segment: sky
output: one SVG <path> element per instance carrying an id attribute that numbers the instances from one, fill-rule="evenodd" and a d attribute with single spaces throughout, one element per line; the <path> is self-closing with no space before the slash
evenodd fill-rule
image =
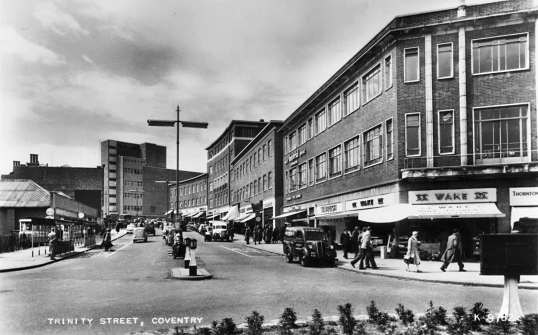
<path id="1" fill-rule="evenodd" d="M 208 129 L 180 129 L 180 169 L 205 172 L 207 153 L 204 149 L 217 138 L 232 119 L 259 120 L 284 120 L 395 16 L 459 6 L 461 0 L 198 0 L 107 0 L 25 1 L 0 0 L 0 175 L 12 171 L 12 160 L 28 162 L 30 153 L 37 153 L 41 164 L 95 167 L 100 165 L 100 141 L 110 139 L 138 143 L 149 142 L 167 146 L 167 166 L 175 169 L 175 132 L 173 128 L 147 127 L 147 119 L 174 119 L 176 106 L 180 104 L 182 120 L 210 122 Z M 466 1 L 471 5 L 485 1 Z"/>

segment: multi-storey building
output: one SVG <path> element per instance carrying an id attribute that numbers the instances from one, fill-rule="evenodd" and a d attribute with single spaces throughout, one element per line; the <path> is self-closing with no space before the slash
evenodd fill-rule
<path id="1" fill-rule="evenodd" d="M 179 198 L 178 207 L 182 218 L 187 220 L 204 218 L 207 210 L 207 173 L 202 173 L 197 176 L 179 182 Z M 176 196 L 178 187 L 174 184 L 169 189 L 169 213 L 172 213 L 176 207 Z"/>
<path id="2" fill-rule="evenodd" d="M 282 125 L 282 121 L 270 121 L 256 136 L 251 142 L 232 159 L 230 184 L 231 198 L 231 205 L 235 206 L 240 216 L 236 217 L 237 221 L 245 222 L 254 218 L 254 214 L 249 215 L 252 211 L 252 204 L 262 203 L 263 212 L 262 219 L 262 224 L 273 223 L 272 218 L 279 214 L 282 206 L 282 142 L 277 130 Z"/>
<path id="3" fill-rule="evenodd" d="M 101 141 L 101 161 L 104 168 L 103 188 L 104 192 L 103 209 L 104 214 L 124 214 L 136 216 L 161 216 L 167 211 L 167 186 L 165 182 L 175 180 L 176 171 L 172 169 L 166 169 L 166 147 L 148 143 L 137 144 L 111 140 Z M 180 171 L 180 180 L 196 176 L 200 172 Z M 155 183 L 162 180 L 162 183 Z"/>
<path id="4" fill-rule="evenodd" d="M 443 249 L 446 238 L 453 228 L 462 230 L 467 257 L 473 253 L 473 238 L 482 232 L 509 232 L 514 221 L 523 216 L 538 217 L 537 73 L 535 60 L 538 35 L 537 8 L 532 1 L 506 1 L 396 17 L 284 121 L 281 131 L 284 137 L 284 212 L 306 216 L 338 237 L 343 229 L 355 225 L 373 225 L 374 234 L 384 238 L 407 235 L 412 230 L 417 230 L 432 249 Z"/>
<path id="5" fill-rule="evenodd" d="M 232 120 L 222 134 L 210 145 L 206 149 L 208 153 L 207 167 L 208 175 L 208 217 L 220 217 L 224 215 L 229 211 L 230 199 L 230 171 L 231 161 L 258 133 L 267 123 L 263 120 L 257 121 L 252 121 Z"/>

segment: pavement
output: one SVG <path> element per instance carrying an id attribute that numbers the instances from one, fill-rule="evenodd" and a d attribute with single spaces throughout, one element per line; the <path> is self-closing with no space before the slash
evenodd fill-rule
<path id="1" fill-rule="evenodd" d="M 0 253 L 0 272 L 5 272 L 25 270 L 45 266 L 72 257 L 77 256 L 100 245 L 101 236 L 96 237 L 96 238 L 96 245 L 89 247 L 76 246 L 73 251 L 57 255 L 56 255 L 55 260 L 51 260 L 48 254 L 49 246 L 41 246 L 12 252 Z M 122 237 L 127 233 L 123 229 L 117 232 L 113 229 L 111 239 L 113 241 Z"/>
<path id="2" fill-rule="evenodd" d="M 503 276 L 486 276 L 480 275 L 480 262 L 465 262 L 465 272 L 459 272 L 457 264 L 451 264 L 445 273 L 440 270 L 441 262 L 437 261 L 421 261 L 419 268 L 421 272 L 417 273 L 414 265 L 410 265 L 411 272 L 406 271 L 406 266 L 401 259 L 381 259 L 377 256 L 375 260 L 379 269 L 374 269 L 358 270 L 358 263 L 356 268 L 352 267 L 350 263 L 355 253 L 350 253 L 347 260 L 343 256 L 343 251 L 337 250 L 338 263 L 337 267 L 343 270 L 357 272 L 366 275 L 382 276 L 386 277 L 418 281 L 475 286 L 494 287 L 504 287 L 504 280 Z M 235 234 L 235 242 L 243 244 L 251 248 L 261 250 L 283 256 L 283 250 L 282 243 L 266 244 L 263 242 L 260 244 L 251 243 L 247 245 L 243 235 Z M 521 276 L 519 287 L 521 289 L 531 289 L 538 290 L 538 276 Z"/>

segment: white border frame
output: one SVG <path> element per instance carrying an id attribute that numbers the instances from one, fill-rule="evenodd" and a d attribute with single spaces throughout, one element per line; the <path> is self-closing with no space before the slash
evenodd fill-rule
<path id="1" fill-rule="evenodd" d="M 364 91 L 362 95 L 363 96 L 365 100 L 360 105 L 364 106 L 382 94 L 384 90 L 383 73 L 383 68 L 381 62 L 382 61 L 379 61 L 373 65 L 365 71 L 363 73 L 360 77 L 361 87 Z M 380 92 L 369 99 L 367 99 L 366 88 L 366 86 L 364 82 L 365 77 L 372 73 L 376 69 L 374 68 L 379 67 L 380 83 Z"/>
<path id="2" fill-rule="evenodd" d="M 530 48 L 529 31 L 524 32 L 509 34 L 498 35 L 487 37 L 483 37 L 475 39 L 471 39 L 471 46 L 470 50 L 471 54 L 471 76 L 478 76 L 482 75 L 503 73 L 530 70 Z M 517 36 L 520 35 L 526 35 L 527 39 L 526 56 L 526 64 L 524 68 L 508 70 L 493 71 L 487 72 L 475 73 L 474 68 L 474 42 L 476 41 L 497 39 L 500 38 L 513 36 Z M 499 59 L 500 62 L 500 56 Z"/>
<path id="3" fill-rule="evenodd" d="M 454 47 L 453 42 L 445 42 L 441 43 L 436 44 L 436 76 L 438 80 L 451 79 L 455 78 L 454 77 Z M 439 63 L 440 65 L 439 58 L 439 46 L 450 45 L 450 75 L 448 76 L 442 76 L 444 77 L 439 76 Z"/>
<path id="4" fill-rule="evenodd" d="M 364 165 L 363 164 L 363 169 L 365 169 L 376 165 L 381 164 L 384 162 L 385 155 L 384 153 L 385 149 L 383 139 L 384 135 L 385 135 L 383 131 L 384 126 L 383 122 L 380 123 L 375 125 L 369 128 L 362 132 L 361 136 L 362 140 L 362 145 L 363 151 L 362 149 L 363 158 L 362 162 Z M 382 128 L 381 129 L 381 134 L 382 140 L 381 138 L 382 143 L 381 145 L 382 151 L 380 156 L 381 160 L 378 162 L 372 164 L 366 165 L 366 160 L 364 156 L 366 153 L 364 142 L 365 137 L 366 133 L 378 127 Z"/>
<path id="5" fill-rule="evenodd" d="M 404 83 L 415 83 L 420 82 L 421 78 L 420 77 L 420 48 L 421 47 L 417 46 L 416 47 L 412 47 L 404 48 L 403 53 L 403 71 Z M 417 65 L 417 78 L 419 79 L 413 80 L 406 80 L 405 76 L 406 72 L 406 51 L 412 49 L 417 49 L 418 64 Z"/>
<path id="6" fill-rule="evenodd" d="M 450 155 L 454 155 L 455 153 L 455 110 L 453 109 L 441 109 L 437 111 L 437 138 L 438 154 L 441 156 Z M 442 153 L 441 151 L 440 144 L 441 137 L 440 128 L 440 119 L 441 121 L 440 114 L 444 112 L 452 112 L 452 148 L 451 152 Z M 474 121 L 473 123 L 473 128 L 474 126 Z"/>
<path id="7" fill-rule="evenodd" d="M 413 112 L 411 113 L 405 113 L 404 115 L 405 127 L 405 157 L 420 157 L 422 152 L 422 144 L 421 142 L 422 138 L 421 134 L 422 130 L 422 123 L 421 125 L 422 120 L 421 113 L 419 112 Z M 408 148 L 407 146 L 408 142 L 407 137 L 408 139 L 407 124 L 407 117 L 410 115 L 418 115 L 419 117 L 419 132 L 418 130 L 419 139 L 418 137 L 419 152 L 418 154 L 410 155 L 408 155 Z"/>

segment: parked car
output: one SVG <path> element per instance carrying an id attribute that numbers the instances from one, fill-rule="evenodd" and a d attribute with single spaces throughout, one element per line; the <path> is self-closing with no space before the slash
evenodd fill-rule
<path id="1" fill-rule="evenodd" d="M 134 224 L 131 223 L 127 225 L 126 229 L 126 233 L 131 234 L 132 234 L 134 229 L 136 228 Z"/>
<path id="2" fill-rule="evenodd" d="M 221 221 L 214 221 L 210 222 L 213 229 L 212 230 L 212 240 L 227 241 L 233 241 L 233 235 L 228 228 L 228 226 L 227 222 Z"/>
<path id="3" fill-rule="evenodd" d="M 147 234 L 145 228 L 141 227 L 137 227 L 133 229 L 133 241 L 134 243 L 142 241 L 143 242 L 147 242 L 148 235 Z"/>
<path id="4" fill-rule="evenodd" d="M 287 262 L 292 262 L 298 260 L 305 267 L 317 262 L 322 262 L 332 266 L 336 266 L 336 259 L 337 255 L 334 246 L 330 244 L 323 230 L 319 228 L 307 227 L 287 227 L 285 231 L 283 242 L 283 249 Z"/>
<path id="5" fill-rule="evenodd" d="M 151 224 L 147 224 L 144 229 L 145 229 L 145 231 L 148 235 L 152 235 L 155 236 L 155 228 L 153 223 L 149 223 Z"/>

